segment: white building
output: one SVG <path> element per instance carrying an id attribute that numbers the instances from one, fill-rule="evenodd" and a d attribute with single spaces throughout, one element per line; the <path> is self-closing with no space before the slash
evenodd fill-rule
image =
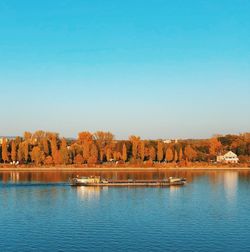
<path id="1" fill-rule="evenodd" d="M 169 144 L 173 142 L 176 143 L 178 143 L 178 139 L 172 139 L 174 140 L 171 139 L 167 139 L 163 141 L 165 144 Z"/>
<path id="2" fill-rule="evenodd" d="M 230 151 L 228 152 L 223 155 L 221 155 L 217 156 L 217 162 L 224 163 L 237 163 L 239 162 L 239 158 L 238 157 L 234 152 Z"/>
<path id="3" fill-rule="evenodd" d="M 167 139 L 163 141 L 165 144 L 169 144 L 173 141 L 171 139 Z"/>

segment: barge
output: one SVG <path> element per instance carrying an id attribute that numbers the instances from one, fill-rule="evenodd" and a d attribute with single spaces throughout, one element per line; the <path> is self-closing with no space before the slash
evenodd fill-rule
<path id="1" fill-rule="evenodd" d="M 177 186 L 183 185 L 186 183 L 186 179 L 182 178 L 170 177 L 166 179 L 152 180 L 139 180 L 129 179 L 125 180 L 103 179 L 99 176 L 83 177 L 76 176 L 76 177 L 68 179 L 71 186 L 156 186 L 160 187 Z"/>

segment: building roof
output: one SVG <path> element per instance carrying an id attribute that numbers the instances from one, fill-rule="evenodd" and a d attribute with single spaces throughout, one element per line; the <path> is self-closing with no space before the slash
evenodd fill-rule
<path id="1" fill-rule="evenodd" d="M 221 153 L 217 156 L 231 157 L 233 156 L 236 157 L 237 157 L 237 154 L 233 153 L 235 152 L 229 151 L 225 151 Z"/>

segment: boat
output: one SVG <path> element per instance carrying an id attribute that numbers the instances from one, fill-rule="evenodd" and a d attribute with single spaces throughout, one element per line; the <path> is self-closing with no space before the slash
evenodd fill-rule
<path id="1" fill-rule="evenodd" d="M 72 178 L 71 179 L 70 177 L 69 182 L 71 186 L 158 186 L 162 187 L 166 186 L 177 186 L 186 184 L 186 179 L 184 178 L 172 177 L 166 178 L 168 179 L 148 180 L 139 180 L 129 179 L 125 180 L 109 179 L 104 179 L 99 176 L 81 177 L 77 176 Z"/>

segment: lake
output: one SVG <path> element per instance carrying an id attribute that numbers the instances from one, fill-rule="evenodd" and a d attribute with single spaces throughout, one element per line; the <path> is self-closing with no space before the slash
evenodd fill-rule
<path id="1" fill-rule="evenodd" d="M 177 172 L 144 172 L 113 172 L 0 172 L 0 251 L 250 251 L 250 172 L 244 171 L 211 171 L 201 172 L 195 171 Z M 69 177 L 77 174 L 82 175 L 100 175 L 105 178 L 130 179 L 154 179 L 172 176 L 179 176 L 186 177 L 188 181 L 186 186 L 165 188 L 143 187 L 98 188 L 94 187 L 70 187 L 67 183 Z"/>

